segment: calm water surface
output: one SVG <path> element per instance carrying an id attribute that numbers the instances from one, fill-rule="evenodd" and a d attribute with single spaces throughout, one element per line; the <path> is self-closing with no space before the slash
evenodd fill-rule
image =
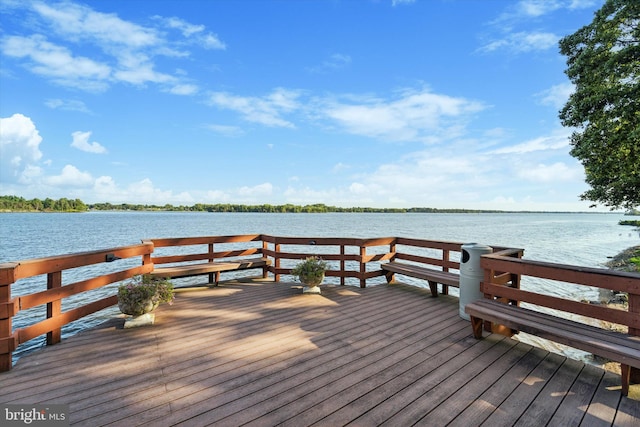
<path id="1" fill-rule="evenodd" d="M 146 238 L 201 236 L 205 235 L 268 234 L 281 236 L 328 237 L 356 237 L 360 238 L 398 236 L 465 242 L 476 242 L 491 245 L 525 248 L 525 258 L 552 262 L 602 268 L 609 258 L 632 246 L 640 244 L 640 234 L 636 228 L 618 225 L 619 220 L 626 218 L 621 214 L 554 214 L 550 213 L 486 214 L 365 214 L 343 213 L 314 214 L 205 213 L 147 212 L 91 212 L 78 214 L 61 214 L 16 213 L 0 214 L 0 262 L 14 261 L 135 244 Z M 553 294 L 581 299 L 598 299 L 597 290 L 580 289 L 580 294 L 570 286 L 561 287 L 543 280 L 531 279 L 522 283 L 524 287 L 534 287 Z M 63 335 L 67 336 L 115 315 L 118 309 L 111 308 L 73 323 L 63 328 Z M 42 278 L 20 282 L 11 288 L 14 296 L 41 289 Z M 44 316 L 43 310 L 32 309 L 14 318 L 14 327 L 20 327 Z M 16 355 L 41 345 L 43 341 L 35 339 L 21 347 Z M 65 301 L 64 310 L 94 295 L 89 294 Z M 114 285 L 95 292 L 111 294 L 116 293 Z M 64 282 L 76 280 L 71 273 Z M 420 281 L 414 280 L 413 285 L 424 286 Z"/>

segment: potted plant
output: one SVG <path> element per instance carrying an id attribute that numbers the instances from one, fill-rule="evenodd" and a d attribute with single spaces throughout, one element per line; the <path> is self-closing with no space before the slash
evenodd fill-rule
<path id="1" fill-rule="evenodd" d="M 160 303 L 167 303 L 172 304 L 174 297 L 174 292 L 173 285 L 167 278 L 159 278 L 148 275 L 136 275 L 128 283 L 121 284 L 118 288 L 118 307 L 122 313 L 136 317 L 144 315 L 151 312 L 156 309 Z"/>
<path id="2" fill-rule="evenodd" d="M 311 256 L 300 262 L 291 270 L 291 274 L 297 277 L 300 282 L 306 286 L 303 289 L 303 293 L 311 293 L 320 294 L 321 292 L 319 286 L 324 279 L 327 268 L 327 263 L 320 258 L 315 256 Z"/>

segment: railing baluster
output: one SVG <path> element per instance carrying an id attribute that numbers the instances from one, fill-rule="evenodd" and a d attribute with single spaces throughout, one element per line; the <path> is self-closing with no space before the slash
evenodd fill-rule
<path id="1" fill-rule="evenodd" d="M 277 282 L 281 281 L 280 280 L 280 274 L 278 273 L 281 266 L 281 262 L 279 254 L 281 249 L 281 245 L 280 244 L 276 242 L 274 245 L 274 253 L 275 251 L 274 260 L 274 265 L 276 273 L 274 279 Z"/>
<path id="2" fill-rule="evenodd" d="M 214 262 L 214 243 L 209 243 L 208 246 L 208 256 L 209 254 L 208 262 Z M 216 274 L 214 273 L 209 273 L 208 277 L 209 281 L 209 284 L 217 284 L 218 282 L 218 278 Z"/>
<path id="3" fill-rule="evenodd" d="M 263 257 L 267 256 L 265 254 L 268 249 L 268 242 L 264 240 L 262 240 L 262 257 Z M 269 266 L 265 266 L 264 268 L 263 266 L 263 279 L 267 279 L 268 278 Z"/>
<path id="4" fill-rule="evenodd" d="M 340 253 L 341 257 L 340 262 L 340 270 L 341 274 L 340 279 L 340 283 L 343 287 L 345 284 L 345 275 L 344 273 L 346 268 L 345 259 L 345 255 L 346 253 L 344 244 L 340 244 Z"/>
<path id="5" fill-rule="evenodd" d="M 47 273 L 47 289 L 54 289 L 62 287 L 62 271 Z M 61 314 L 61 299 L 57 299 L 48 303 L 47 304 L 47 319 L 54 318 Z M 59 343 L 61 340 L 61 327 L 57 327 L 47 333 L 47 337 L 46 341 L 48 345 Z"/>
<path id="6" fill-rule="evenodd" d="M 360 287 L 362 288 L 366 288 L 366 262 L 364 258 L 366 257 L 366 247 L 364 246 L 360 246 Z"/>

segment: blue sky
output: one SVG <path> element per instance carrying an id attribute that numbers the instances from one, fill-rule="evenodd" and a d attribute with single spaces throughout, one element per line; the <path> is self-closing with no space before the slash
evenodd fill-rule
<path id="1" fill-rule="evenodd" d="M 63 1 L 0 0 L 0 194 L 35 198 L 79 198 L 88 203 L 98 202 L 191 205 L 196 203 L 301 204 L 322 203 L 339 206 L 465 208 L 480 209 L 587 211 L 591 203 L 578 200 L 586 187 L 582 165 L 568 154 L 571 129 L 561 127 L 557 113 L 573 89 L 564 73 L 566 63 L 558 48 L 558 40 L 590 22 L 603 0 L 307 0 Z"/>

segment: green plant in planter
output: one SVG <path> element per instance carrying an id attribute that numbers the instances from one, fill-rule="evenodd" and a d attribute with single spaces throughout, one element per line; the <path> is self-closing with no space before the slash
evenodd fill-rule
<path id="1" fill-rule="evenodd" d="M 138 316 L 153 311 L 159 304 L 164 303 L 172 304 L 174 297 L 174 292 L 173 285 L 167 278 L 159 278 L 148 275 L 134 276 L 128 283 L 121 284 L 118 288 L 118 306 L 122 313 L 134 316 Z"/>
<path id="2" fill-rule="evenodd" d="M 318 257 L 312 256 L 300 262 L 292 269 L 291 274 L 297 277 L 300 282 L 310 287 L 318 286 L 324 278 L 325 272 L 327 269 L 327 263 Z"/>

